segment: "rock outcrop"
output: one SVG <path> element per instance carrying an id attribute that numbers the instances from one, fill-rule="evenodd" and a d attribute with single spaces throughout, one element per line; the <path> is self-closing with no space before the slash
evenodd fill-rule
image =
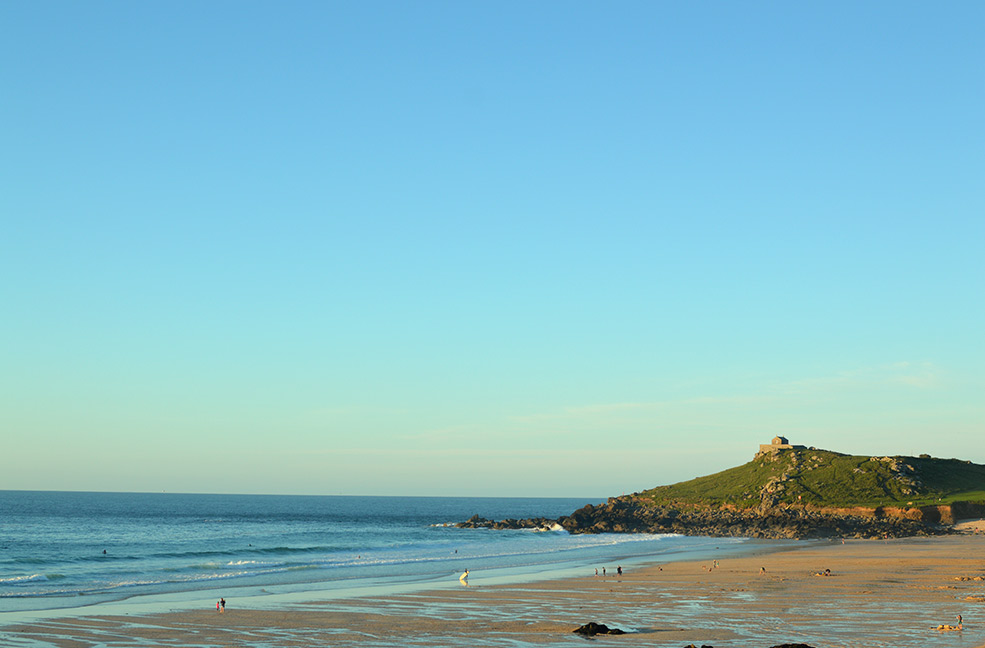
<path id="1" fill-rule="evenodd" d="M 572 631 L 572 632 L 586 636 L 593 636 L 601 634 L 616 635 L 626 634 L 626 632 L 617 628 L 610 628 L 604 624 L 599 624 L 594 622 L 590 622 Z"/>
<path id="2" fill-rule="evenodd" d="M 500 530 L 505 529 L 526 529 L 538 531 L 548 531 L 559 530 L 562 528 L 557 520 L 544 518 L 514 519 L 505 519 L 501 521 L 489 520 L 478 515 L 474 515 L 464 522 L 458 523 L 454 526 L 461 528 L 487 528 Z"/>
<path id="3" fill-rule="evenodd" d="M 950 529 L 919 519 L 887 515 L 877 510 L 838 511 L 786 505 L 762 506 L 750 509 L 692 506 L 682 507 L 654 506 L 631 496 L 611 499 L 605 504 L 597 506 L 589 505 L 558 521 L 562 527 L 572 533 L 630 532 L 675 533 L 686 535 L 755 537 L 760 538 L 865 538 L 914 536 L 946 533 Z"/>
<path id="4" fill-rule="evenodd" d="M 883 507 L 876 508 L 828 509 L 786 505 L 763 506 L 747 509 L 689 506 L 674 507 L 653 505 L 634 496 L 623 496 L 599 505 L 588 505 L 556 520 L 542 518 L 494 521 L 475 516 L 457 526 L 466 528 L 527 529 L 549 530 L 561 528 L 573 534 L 588 533 L 669 533 L 721 537 L 749 537 L 775 539 L 839 538 L 880 538 L 946 534 L 952 529 L 939 523 L 946 517 L 935 507 L 925 514 L 916 509 L 917 514 L 906 515 L 904 510 L 893 510 Z"/>

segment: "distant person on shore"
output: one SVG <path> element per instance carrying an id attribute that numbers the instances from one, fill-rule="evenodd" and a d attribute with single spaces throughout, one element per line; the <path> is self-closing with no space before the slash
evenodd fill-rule
<path id="1" fill-rule="evenodd" d="M 620 564 L 618 567 L 617 565 L 617 574 L 618 576 L 622 576 L 623 572 Z"/>
<path id="2" fill-rule="evenodd" d="M 606 575 L 606 569 L 603 565 L 602 572 L 603 577 L 607 576 Z"/>
<path id="3" fill-rule="evenodd" d="M 221 613 L 220 601 L 217 601 L 216 605 L 216 609 L 218 613 Z"/>
<path id="4" fill-rule="evenodd" d="M 595 568 L 595 576 L 597 577 L 599 575 L 598 568 Z"/>
<path id="5" fill-rule="evenodd" d="M 958 629 L 963 629 L 963 620 L 962 615 L 958 614 L 956 618 L 957 618 L 958 623 L 957 625 Z"/>
<path id="6" fill-rule="evenodd" d="M 760 574 L 764 574 L 766 573 L 766 569 L 765 566 L 762 566 L 761 569 Z"/>
<path id="7" fill-rule="evenodd" d="M 467 584 L 468 582 L 469 571 L 467 568 L 460 576 L 460 581 L 463 583 Z"/>
<path id="8" fill-rule="evenodd" d="M 221 608 L 220 613 L 224 613 L 225 605 L 226 607 L 226 602 L 224 598 L 220 598 L 220 600 Z"/>

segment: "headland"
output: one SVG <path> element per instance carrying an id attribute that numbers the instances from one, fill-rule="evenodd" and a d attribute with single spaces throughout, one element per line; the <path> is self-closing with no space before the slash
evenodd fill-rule
<path id="1" fill-rule="evenodd" d="M 958 519 L 985 517 L 985 467 L 968 461 L 920 456 L 857 456 L 791 444 L 783 437 L 776 437 L 771 444 L 762 444 L 751 462 L 715 474 L 610 499 L 602 505 L 589 505 L 560 518 L 492 521 L 476 516 L 460 524 L 465 527 L 510 528 L 550 528 L 558 525 L 571 533 L 638 532 L 784 539 L 833 538 L 892 538 L 949 534 Z"/>

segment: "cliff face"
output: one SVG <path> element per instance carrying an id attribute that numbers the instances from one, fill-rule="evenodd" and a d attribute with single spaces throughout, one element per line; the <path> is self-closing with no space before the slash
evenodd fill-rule
<path id="1" fill-rule="evenodd" d="M 985 518 L 985 504 L 970 502 L 955 502 L 946 505 L 928 506 L 908 508 L 892 507 L 878 507 L 874 509 L 866 509 L 874 517 L 905 518 L 919 521 L 926 524 L 941 524 L 950 525 L 961 519 L 976 518 Z"/>
<path id="2" fill-rule="evenodd" d="M 668 533 L 722 537 L 746 537 L 778 539 L 835 538 L 879 538 L 945 534 L 951 531 L 946 525 L 957 519 L 973 516 L 985 517 L 985 505 L 962 503 L 944 506 L 904 509 L 887 507 L 819 508 L 796 506 L 780 506 L 767 509 L 740 509 L 725 507 L 670 507 L 653 505 L 632 496 L 611 499 L 603 505 L 589 505 L 556 520 L 542 518 L 493 521 L 476 516 L 456 526 L 468 528 L 517 529 L 548 530 L 562 528 L 573 534 L 588 533 Z"/>
<path id="3" fill-rule="evenodd" d="M 551 530 L 561 528 L 571 533 L 668 533 L 722 537 L 748 537 L 774 539 L 843 538 L 880 538 L 946 534 L 952 532 L 948 526 L 960 518 L 985 517 L 985 504 L 960 502 L 947 505 L 912 508 L 886 507 L 855 507 L 847 508 L 796 506 L 777 506 L 766 509 L 685 506 L 681 507 L 658 506 L 633 496 L 612 498 L 603 505 L 588 505 L 556 520 L 542 518 L 493 521 L 476 516 L 456 526 L 468 528 Z"/>
<path id="4" fill-rule="evenodd" d="M 893 515 L 894 511 L 874 509 L 816 509 L 799 506 L 778 506 L 767 509 L 739 509 L 723 507 L 685 507 L 677 508 L 653 505 L 630 497 L 610 499 L 606 504 L 595 506 L 589 505 L 558 521 L 570 533 L 628 532 L 675 533 L 686 535 L 724 536 L 767 538 L 863 538 L 896 537 L 946 533 L 950 530 L 939 525 L 938 511 L 928 512 L 927 516 Z"/>

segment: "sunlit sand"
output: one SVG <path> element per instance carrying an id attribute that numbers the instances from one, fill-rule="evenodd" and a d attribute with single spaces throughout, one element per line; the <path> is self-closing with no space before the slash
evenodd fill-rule
<path id="1" fill-rule="evenodd" d="M 820 647 L 940 646 L 950 648 L 973 648 L 985 642 L 985 534 L 964 534 L 944 537 L 822 543 L 768 543 L 760 553 L 737 558 L 674 563 L 627 570 L 618 578 L 613 564 L 606 577 L 594 576 L 594 566 L 586 565 L 585 577 L 509 586 L 483 586 L 482 573 L 470 573 L 470 586 L 433 592 L 312 602 L 275 610 L 238 610 L 232 595 L 225 615 L 204 609 L 139 617 L 95 617 L 46 621 L 6 631 L 18 640 L 37 639 L 65 648 L 83 646 L 303 646 L 472 646 L 579 645 L 586 640 L 570 633 L 591 620 L 627 631 L 627 635 L 595 637 L 599 645 L 680 647 L 690 643 L 739 648 L 801 642 Z M 956 627 L 959 613 L 964 617 L 960 631 Z"/>

